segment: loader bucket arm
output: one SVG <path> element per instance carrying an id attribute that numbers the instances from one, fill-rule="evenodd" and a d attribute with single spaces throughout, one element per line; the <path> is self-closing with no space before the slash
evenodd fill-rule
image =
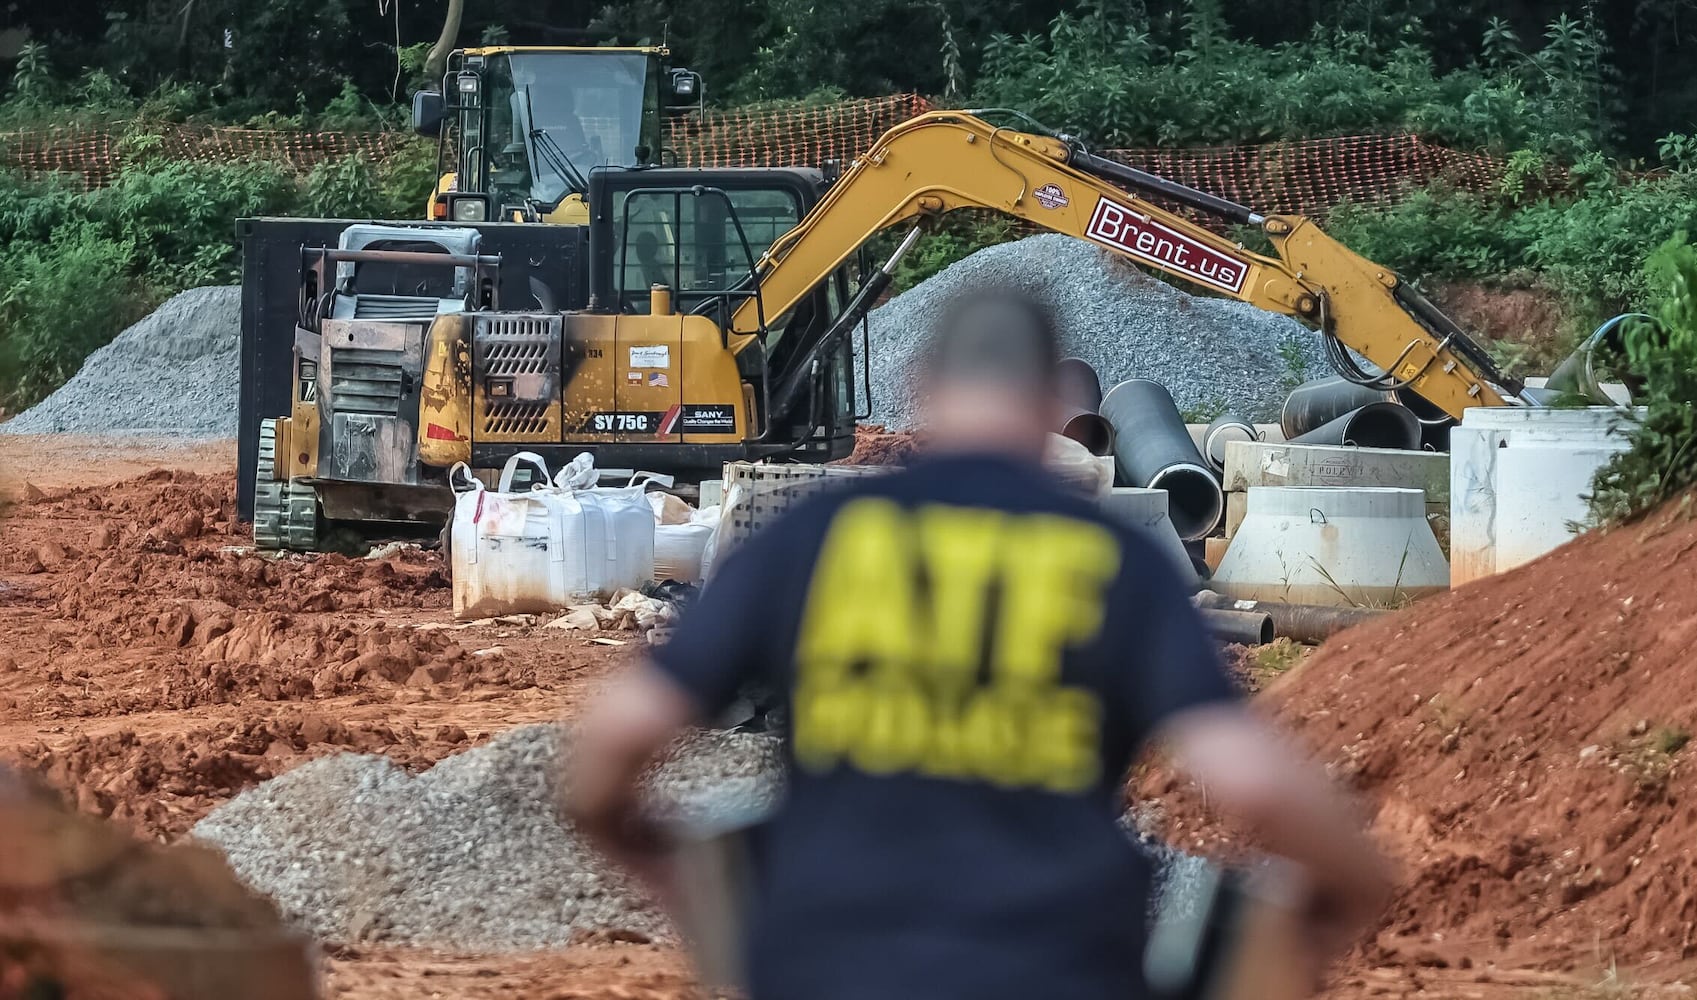
<path id="1" fill-rule="evenodd" d="M 970 113 L 942 111 L 923 114 L 892 129 L 850 167 L 799 225 L 774 242 L 757 267 L 765 322 L 785 315 L 872 236 L 894 226 L 964 208 L 991 209 L 1094 244 L 1210 291 L 1304 321 L 1332 339 L 1331 358 L 1347 377 L 1370 379 L 1385 387 L 1406 386 L 1455 418 L 1469 407 L 1507 405 L 1503 392 L 1519 393 L 1520 387 L 1497 372 L 1488 355 L 1452 322 L 1401 282 L 1394 272 L 1352 252 L 1303 216 L 1259 216 L 1247 208 L 1095 156 L 1053 137 L 997 127 Z M 1149 195 L 1263 229 L 1278 256 L 1260 255 L 1150 201 Z M 764 329 L 759 303 L 751 297 L 734 312 L 729 331 L 731 348 L 741 351 Z M 1354 350 L 1385 374 L 1374 377 L 1356 367 L 1344 347 Z"/>

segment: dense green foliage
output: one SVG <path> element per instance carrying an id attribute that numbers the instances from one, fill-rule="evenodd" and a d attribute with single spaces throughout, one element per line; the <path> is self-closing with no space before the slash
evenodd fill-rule
<path id="1" fill-rule="evenodd" d="M 129 143 L 134 160 L 110 186 L 88 192 L 67 178 L 31 183 L 0 174 L 0 406 L 11 409 L 32 403 L 74 372 L 81 359 L 163 298 L 183 288 L 238 280 L 233 221 L 242 216 L 304 214 L 388 218 L 416 215 L 430 170 L 428 154 L 400 155 L 378 167 L 357 158 L 324 164 L 301 178 L 265 161 L 207 164 L 151 159 L 145 134 Z"/>
<path id="2" fill-rule="evenodd" d="M 1630 321 L 1622 325 L 1621 344 L 1629 371 L 1643 382 L 1644 416 L 1631 427 L 1631 447 L 1615 457 L 1597 473 L 1590 505 L 1595 521 L 1614 521 L 1638 517 L 1697 484 L 1697 249 L 1684 241 L 1683 234 L 1653 257 L 1650 270 L 1660 300 L 1652 321 Z"/>
<path id="3" fill-rule="evenodd" d="M 1483 197 L 1438 190 L 1417 192 L 1390 210 L 1367 210 L 1344 206 L 1328 217 L 1328 231 L 1363 255 L 1412 275 L 1444 279 L 1474 279 L 1533 274 L 1571 298 L 1588 319 L 1620 312 L 1643 300 L 1648 290 L 1644 263 L 1654 250 L 1680 231 L 1697 231 L 1697 174 L 1683 172 L 1628 182 L 1596 164 L 1593 170 L 1576 169 L 1576 190 L 1530 197 L 1506 191 Z"/>
<path id="4" fill-rule="evenodd" d="M 1100 142 L 1187 142 L 1409 128 L 1471 144 L 1559 151 L 1590 148 L 1650 158 L 1664 135 L 1688 132 L 1697 116 L 1697 61 L 1688 57 L 1695 0 L 1519 0 L 1449 3 L 1432 0 L 1268 0 L 1259 4 L 1227 4 L 1220 0 L 877 0 L 832 6 L 794 0 L 702 0 L 685 6 L 652 0 L 481 0 L 468 6 L 458 43 L 575 44 L 667 42 L 679 61 L 705 73 L 711 98 L 723 104 L 827 94 L 873 95 L 905 90 L 965 101 L 1013 104 Z M 0 70 L 18 74 L 3 112 L 53 104 L 93 114 L 137 107 L 154 117 L 208 116 L 224 121 L 393 122 L 440 28 L 446 0 L 108 0 L 94 19 L 81 4 L 27 4 L 0 11 L 0 30 L 17 29 L 30 45 L 21 53 L 0 52 Z"/>
<path id="5" fill-rule="evenodd" d="M 1505 22 L 1492 21 L 1477 61 L 1446 71 L 1412 32 L 1393 44 L 1377 43 L 1363 33 L 1318 27 L 1306 38 L 1265 46 L 1231 36 L 1217 4 L 1200 2 L 1190 5 L 1177 36 L 1165 40 L 1144 21 L 1126 19 L 1119 6 L 1096 0 L 1079 13 L 1062 13 L 1044 36 L 993 37 L 985 50 L 980 94 L 986 103 L 1023 109 L 1046 123 L 1083 134 L 1107 145 L 1198 144 L 1259 141 L 1284 137 L 1394 131 L 1418 132 L 1444 142 L 1506 151 L 1527 148 L 1570 155 L 1596 148 L 1610 127 L 1611 92 L 1599 61 L 1605 41 L 1594 21 L 1562 16 L 1548 26 L 1543 47 L 1529 53 Z"/>

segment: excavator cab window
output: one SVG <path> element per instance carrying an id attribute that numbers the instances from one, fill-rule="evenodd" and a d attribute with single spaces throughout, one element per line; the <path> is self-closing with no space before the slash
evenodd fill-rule
<path id="1" fill-rule="evenodd" d="M 614 214 L 624 220 L 615 236 L 615 276 L 622 312 L 647 311 L 652 284 L 664 284 L 672 288 L 677 309 L 689 313 L 711 304 L 747 280 L 749 255 L 757 260 L 778 236 L 792 228 L 801 218 L 800 200 L 795 192 L 782 189 L 725 190 L 725 198 L 697 196 L 677 191 L 637 191 L 620 195 Z"/>

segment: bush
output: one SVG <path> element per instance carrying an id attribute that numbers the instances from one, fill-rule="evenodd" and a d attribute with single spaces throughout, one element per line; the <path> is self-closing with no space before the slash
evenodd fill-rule
<path id="1" fill-rule="evenodd" d="M 1567 299 L 1569 313 L 1588 323 L 1625 311 L 1651 296 L 1645 264 L 1656 250 L 1680 231 L 1697 231 L 1697 173 L 1678 173 L 1621 183 L 1607 170 L 1572 192 L 1543 196 L 1525 203 L 1505 194 L 1479 196 L 1438 189 L 1414 193 L 1393 208 L 1378 210 L 1343 205 L 1329 216 L 1326 230 L 1357 252 L 1413 278 L 1482 280 L 1525 272 Z"/>
<path id="2" fill-rule="evenodd" d="M 1630 520 L 1648 512 L 1697 483 L 1697 249 L 1685 242 L 1683 236 L 1666 244 L 1654 257 L 1648 270 L 1661 297 L 1652 321 L 1623 323 L 1622 344 L 1628 369 L 1643 382 L 1644 417 L 1632 426 L 1629 450 L 1615 455 L 1595 476 L 1589 504 L 1592 520 L 1602 523 Z"/>
<path id="3" fill-rule="evenodd" d="M 0 386 L 0 402 L 10 409 L 31 405 L 73 375 L 88 353 L 108 342 L 116 332 L 143 316 L 150 304 L 130 271 L 138 255 L 134 243 L 106 238 L 91 225 L 81 224 L 55 231 L 51 246 L 38 243 L 11 243 L 0 254 L 0 372 L 9 373 Z"/>

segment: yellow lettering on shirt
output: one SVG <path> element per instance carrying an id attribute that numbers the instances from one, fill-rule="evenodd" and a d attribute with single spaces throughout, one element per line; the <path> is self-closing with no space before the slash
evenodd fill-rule
<path id="1" fill-rule="evenodd" d="M 934 777 L 1067 793 L 1089 789 L 1099 777 L 1102 704 L 1091 690 L 1061 683 L 1064 654 L 1100 634 L 1106 590 L 1119 568 L 1120 552 L 1110 532 L 1090 522 L 1049 514 L 1018 515 L 978 508 L 929 505 L 910 511 L 886 499 L 866 498 L 846 503 L 828 530 L 808 591 L 798 643 L 793 736 L 800 766 L 819 771 L 846 764 L 869 774 L 919 773 Z"/>

